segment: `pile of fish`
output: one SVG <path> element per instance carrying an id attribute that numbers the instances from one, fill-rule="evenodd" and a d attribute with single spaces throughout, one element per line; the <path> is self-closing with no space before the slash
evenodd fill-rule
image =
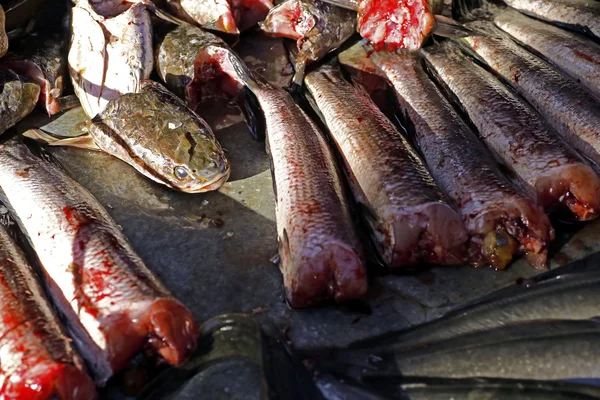
<path id="1" fill-rule="evenodd" d="M 453 1 L 453 19 L 443 15 L 443 2 L 422 0 L 288 0 L 276 5 L 269 0 L 81 0 L 59 4 L 37 0 L 5 2 L 0 9 L 0 134 L 10 129 L 39 105 L 49 117 L 80 105 L 88 116 L 79 136 L 63 136 L 31 128 L 23 136 L 51 146 L 71 146 L 107 153 L 129 164 L 142 175 L 173 190 L 192 194 L 219 189 L 229 177 L 231 166 L 211 127 L 202 117 L 206 104 L 217 97 L 238 103 L 255 138 L 263 139 L 271 162 L 280 262 L 287 300 L 294 309 L 362 298 L 368 291 L 368 264 L 373 260 L 391 268 L 412 268 L 425 264 L 490 266 L 502 270 L 522 253 L 534 268 L 544 270 L 555 233 L 551 217 L 587 222 L 600 216 L 600 2 L 583 0 Z M 0 229 L 0 289 L 5 291 L 1 328 L 3 341 L 1 393 L 36 394 L 41 398 L 94 398 L 96 385 L 103 385 L 143 350 L 175 366 L 183 363 L 196 349 L 197 330 L 193 315 L 147 269 L 101 204 L 39 149 L 8 135 L 0 150 L 0 185 L 8 230 Z M 358 383 L 351 390 L 362 390 L 369 379 L 388 379 L 381 386 L 402 391 L 411 383 L 391 381 L 399 375 L 438 380 L 430 385 L 464 387 L 443 379 L 497 378 L 518 379 L 598 379 L 597 365 L 580 357 L 598 351 L 589 345 L 599 334 L 595 308 L 596 272 L 544 278 L 527 290 L 511 289 L 422 328 L 363 343 L 328 357 L 336 366 L 322 378 L 334 386 L 339 372 Z M 296 70 L 290 90 L 275 86 L 245 64 L 231 45 L 249 28 L 296 42 L 288 48 Z M 548 368 L 524 369 L 509 358 L 519 352 Z M 542 359 L 550 354 L 574 367 L 558 370 Z M 482 382 L 483 390 L 514 390 L 510 383 Z M 394 94 L 384 101 L 374 93 L 382 87 Z M 531 310 L 532 316 L 510 311 L 517 308 Z M 489 314 L 500 307 L 507 312 L 500 316 Z M 365 227 L 369 242 L 364 242 L 360 227 Z M 561 306 L 546 314 L 553 302 Z"/>

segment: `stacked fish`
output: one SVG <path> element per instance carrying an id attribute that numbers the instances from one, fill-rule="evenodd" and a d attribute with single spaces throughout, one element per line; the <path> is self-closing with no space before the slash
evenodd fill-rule
<path id="1" fill-rule="evenodd" d="M 599 269 L 596 255 L 538 276 L 531 280 L 500 290 L 428 323 L 403 331 L 390 333 L 351 344 L 347 349 L 317 351 L 312 354 L 319 364 L 317 382 L 326 398 L 411 399 L 487 398 L 504 399 L 600 399 L 600 390 L 597 385 L 600 380 L 600 368 L 597 342 L 600 332 L 598 301 Z"/>

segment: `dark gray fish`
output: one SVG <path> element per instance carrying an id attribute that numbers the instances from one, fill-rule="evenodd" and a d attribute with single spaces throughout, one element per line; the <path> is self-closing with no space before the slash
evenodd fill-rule
<path id="1" fill-rule="evenodd" d="M 493 22 L 501 29 L 510 35 L 520 43 L 551 62 L 583 85 L 600 99 L 600 45 L 582 36 L 564 30 L 526 16 L 510 9 L 506 10 L 494 14 Z"/>
<path id="2" fill-rule="evenodd" d="M 471 238 L 469 246 L 469 260 L 476 265 L 490 264 L 499 269 L 504 269 L 518 252 L 525 252 L 531 264 L 537 268 L 545 269 L 548 244 L 554 239 L 554 231 L 544 210 L 517 189 L 500 170 L 491 154 L 443 96 L 425 72 L 418 54 L 407 52 L 395 54 L 380 51 L 371 53 L 369 58 L 387 77 L 395 89 L 400 106 L 414 128 L 413 137 L 423 156 L 432 175 L 440 187 L 459 209 Z"/>
<path id="3" fill-rule="evenodd" d="M 170 364 L 181 365 L 195 349 L 197 330 L 193 315 L 183 304 L 176 300 L 137 255 L 117 225 L 100 203 L 82 186 L 69 176 L 46 154 L 42 157 L 38 156 L 24 144 L 14 141 L 0 146 L 0 186 L 8 205 L 39 259 L 43 277 L 52 301 L 63 316 L 70 335 L 94 376 L 97 383 L 102 386 L 112 375 L 125 367 L 130 357 L 144 348 L 154 351 Z"/>
<path id="4" fill-rule="evenodd" d="M 291 397 L 300 400 L 320 400 L 321 396 L 309 373 L 290 348 L 281 339 L 265 334 L 257 322 L 250 317 L 236 314 L 225 314 L 206 321 L 200 328 L 198 347 L 189 362 L 179 367 L 170 368 L 159 375 L 144 388 L 138 400 L 168 400 L 198 398 L 209 400 L 242 399 L 285 399 Z"/>
<path id="5" fill-rule="evenodd" d="M 538 380 L 600 380 L 600 365 L 597 361 L 600 356 L 600 347 L 596 345 L 600 339 L 600 322 L 595 320 L 577 321 L 545 320 L 541 321 L 526 322 L 460 336 L 446 340 L 432 342 L 410 349 L 399 349 L 392 346 L 380 345 L 374 348 L 360 348 L 334 350 L 324 362 L 335 370 L 344 371 L 351 376 L 365 380 L 372 376 L 392 376 L 458 378 L 492 378 Z"/>
<path id="6" fill-rule="evenodd" d="M 15 44 L 13 48 L 14 52 L 10 52 L 0 61 L 0 65 L 10 68 L 19 74 L 27 77 L 40 86 L 41 90 L 39 102 L 45 109 L 50 117 L 60 111 L 59 98 L 62 94 L 67 77 L 67 41 L 65 35 L 58 33 L 46 33 L 42 34 L 28 35 Z"/>
<path id="7" fill-rule="evenodd" d="M 140 93 L 129 93 L 110 101 L 103 111 L 87 123 L 87 134 L 73 138 L 62 139 L 38 130 L 32 130 L 25 133 L 26 136 L 54 146 L 71 146 L 103 151 L 120 159 L 130 165 L 146 177 L 171 188 L 189 193 L 195 193 L 216 190 L 228 179 L 230 172 L 230 165 L 224 154 L 223 150 L 207 123 L 191 110 L 178 98 L 161 85 L 148 80 L 141 83 Z"/>
<path id="8" fill-rule="evenodd" d="M 389 266 L 395 267 L 413 265 L 422 261 L 439 264 L 458 264 L 465 260 L 468 236 L 460 215 L 446 203 L 444 197 L 437 187 L 423 162 L 407 141 L 381 112 L 364 91 L 345 81 L 337 67 L 326 65 L 306 75 L 305 83 L 315 107 L 320 113 L 345 164 L 348 178 L 356 201 L 368 208 L 373 218 L 368 218 L 373 242 L 383 261 Z"/>
<path id="9" fill-rule="evenodd" d="M 488 33 L 482 36 L 462 38 L 461 42 L 473 53 L 487 64 L 534 107 L 566 140 L 570 144 L 596 163 L 600 163 L 600 101 L 576 82 L 559 71 L 552 65 L 520 47 L 490 21 L 473 21 L 465 25 Z"/>
<path id="10" fill-rule="evenodd" d="M 489 330 L 519 322 L 549 319 L 582 320 L 600 316 L 598 306 L 600 299 L 600 269 L 594 270 L 590 269 L 588 273 L 584 271 L 576 273 L 563 268 L 564 274 L 560 274 L 561 268 L 550 272 L 545 278 L 533 279 L 528 286 L 518 285 L 493 293 L 471 304 L 449 312 L 440 318 L 412 328 L 356 343 L 355 347 L 378 346 L 388 346 L 398 349 L 414 347 L 431 342 L 443 340 L 474 332 Z"/>
<path id="11" fill-rule="evenodd" d="M 4 132 L 30 113 L 32 112 L 39 98 L 40 92 L 40 86 L 18 75 L 14 71 L 7 69 L 0 69 L 0 134 Z"/>
<path id="12" fill-rule="evenodd" d="M 266 148 L 270 156 L 276 202 L 276 217 L 279 243 L 280 267 L 284 276 L 284 283 L 288 300 L 293 307 L 310 307 L 330 299 L 340 302 L 361 297 L 366 293 L 368 285 L 361 244 L 355 231 L 341 177 L 330 149 L 323 134 L 296 103 L 288 92 L 275 88 L 258 76 L 251 73 L 235 53 L 220 51 L 203 61 L 202 69 L 210 72 L 203 75 L 195 74 L 201 85 L 209 84 L 217 90 L 223 82 L 230 88 L 232 79 L 250 90 L 256 97 L 263 113 L 266 129 Z"/>
<path id="13" fill-rule="evenodd" d="M 571 28 L 582 30 L 595 36 L 600 39 L 600 2 L 593 0 L 503 0 L 510 6 L 520 11 L 538 18 L 564 25 Z"/>
<path id="14" fill-rule="evenodd" d="M 586 161 L 569 146 L 542 118 L 535 110 L 491 74 L 472 62 L 460 49 L 457 45 L 448 41 L 422 50 L 426 58 L 440 81 L 463 109 L 477 128 L 482 139 L 495 153 L 505 165 L 512 169 L 539 204 L 545 208 L 552 210 L 563 208 L 569 210 L 578 220 L 588 220 L 596 218 L 600 212 L 600 178 Z"/>
<path id="15" fill-rule="evenodd" d="M 302 84 L 305 68 L 309 63 L 320 60 L 328 53 L 338 48 L 356 32 L 356 15 L 352 11 L 331 5 L 320 0 L 288 0 L 271 9 L 265 20 L 260 25 L 261 29 L 272 36 L 289 38 L 297 41 L 298 53 L 296 60 L 296 74 L 293 81 L 298 85 Z"/>

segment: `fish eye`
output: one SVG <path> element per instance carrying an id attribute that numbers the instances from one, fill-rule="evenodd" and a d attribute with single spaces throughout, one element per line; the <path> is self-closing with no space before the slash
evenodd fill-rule
<path id="1" fill-rule="evenodd" d="M 188 177 L 188 172 L 186 168 L 182 166 L 178 166 L 174 168 L 174 175 L 179 179 L 184 179 Z"/>

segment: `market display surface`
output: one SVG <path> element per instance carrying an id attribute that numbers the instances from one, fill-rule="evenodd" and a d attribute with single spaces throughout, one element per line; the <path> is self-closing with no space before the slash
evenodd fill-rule
<path id="1" fill-rule="evenodd" d="M 599 306 L 600 168 L 600 48 L 597 30 L 600 3 L 588 0 L 516 1 L 456 1 L 442 9 L 442 2 L 407 0 L 391 1 L 291 0 L 274 4 L 269 1 L 65 2 L 2 2 L 0 49 L 0 130 L 0 196 L 1 391 L 2 398 L 71 399 L 184 399 L 188 398 L 409 399 L 465 398 L 475 395 L 501 398 L 600 399 Z"/>

